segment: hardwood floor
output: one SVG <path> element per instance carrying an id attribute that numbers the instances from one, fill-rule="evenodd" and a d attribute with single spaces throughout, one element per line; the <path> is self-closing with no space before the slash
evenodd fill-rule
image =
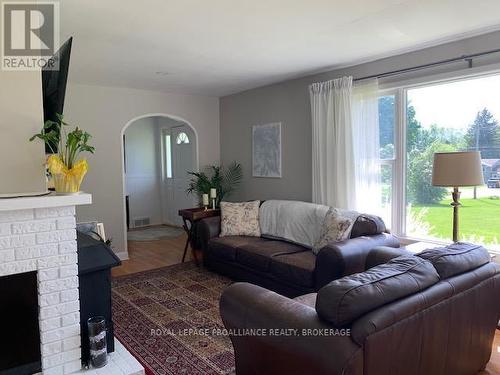
<path id="1" fill-rule="evenodd" d="M 183 234 L 178 237 L 151 241 L 128 241 L 129 260 L 122 261 L 122 265 L 112 270 L 112 276 L 120 276 L 154 269 L 176 264 L 181 262 L 187 235 Z M 186 261 L 192 260 L 190 247 L 186 257 Z"/>
<path id="2" fill-rule="evenodd" d="M 118 276 L 131 274 L 176 264 L 181 262 L 186 239 L 186 235 L 183 234 L 178 237 L 170 239 L 165 239 L 153 241 L 129 241 L 128 245 L 129 253 L 129 260 L 123 261 L 121 266 L 117 267 L 112 270 L 112 276 Z M 480 372 L 478 375 L 500 375 L 500 330 L 497 330 L 495 336 L 492 352 L 491 359 L 485 370 Z M 192 260 L 191 252 L 189 248 L 186 260 Z M 201 254 L 199 254 L 197 259 L 201 259 Z"/>
<path id="3" fill-rule="evenodd" d="M 485 370 L 479 373 L 479 375 L 500 375 L 500 330 L 497 329 L 496 331 L 491 357 L 489 362 Z"/>

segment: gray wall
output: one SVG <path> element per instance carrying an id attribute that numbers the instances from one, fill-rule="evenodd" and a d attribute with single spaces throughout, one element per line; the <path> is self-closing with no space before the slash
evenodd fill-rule
<path id="1" fill-rule="evenodd" d="M 79 126 L 93 135 L 92 142 L 96 149 L 95 155 L 87 155 L 89 163 L 89 170 L 82 185 L 82 190 L 93 195 L 93 204 L 89 206 L 81 206 L 77 208 L 77 221 L 86 221 L 97 220 L 104 223 L 107 236 L 113 239 L 113 250 L 124 259 L 128 256 L 127 252 L 122 148 L 122 132 L 132 120 L 153 115 L 164 115 L 182 119 L 191 124 L 197 136 L 199 146 L 198 151 L 200 165 L 215 163 L 219 161 L 219 99 L 214 97 L 182 95 L 124 88 L 116 88 L 76 84 L 70 81 L 67 90 L 65 108 L 65 116 L 70 124 Z"/>
<path id="2" fill-rule="evenodd" d="M 312 174 L 311 169 L 311 121 L 308 85 L 314 82 L 323 81 L 352 74 L 355 78 L 418 65 L 469 54 L 500 48 L 500 31 L 467 39 L 363 64 L 296 79 L 250 90 L 221 98 L 220 103 L 220 127 L 221 161 L 227 163 L 236 160 L 243 164 L 244 182 L 239 192 L 233 196 L 231 200 L 264 199 L 293 199 L 310 201 L 312 196 L 311 187 Z M 251 150 L 252 145 L 251 134 L 252 125 L 282 121 L 282 179 L 260 178 L 253 178 L 251 168 L 252 159 Z M 464 61 L 449 65 L 387 79 L 383 83 L 426 75 L 463 69 L 467 66 Z M 486 65 L 500 62 L 500 53 L 486 58 L 482 57 L 474 61 L 474 66 Z"/>

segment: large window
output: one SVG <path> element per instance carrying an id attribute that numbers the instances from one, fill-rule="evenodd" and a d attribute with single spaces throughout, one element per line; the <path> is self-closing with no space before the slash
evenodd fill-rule
<path id="1" fill-rule="evenodd" d="M 383 93 L 379 100 L 379 112 L 383 197 L 392 220 L 391 225 L 395 233 L 408 237 L 423 239 L 450 240 L 452 231 L 451 189 L 435 187 L 431 185 L 433 153 L 441 151 L 479 150 L 481 154 L 485 185 L 477 188 L 461 188 L 462 194 L 461 201 L 463 205 L 460 211 L 460 234 L 462 240 L 482 243 L 495 250 L 499 250 L 500 231 L 500 102 L 497 98 L 500 93 L 500 75 L 496 75 L 397 90 L 392 93 Z"/>
<path id="2" fill-rule="evenodd" d="M 390 228 L 392 225 L 392 207 L 395 159 L 395 138 L 396 96 L 392 94 L 380 96 L 378 103 L 379 112 L 380 140 L 380 155 L 381 191 L 382 195 L 381 200 L 381 210 L 379 213 Z"/>

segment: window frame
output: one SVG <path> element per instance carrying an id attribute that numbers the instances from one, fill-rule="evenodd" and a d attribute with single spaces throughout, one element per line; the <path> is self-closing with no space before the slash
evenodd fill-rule
<path id="1" fill-rule="evenodd" d="M 379 166 L 386 165 L 390 167 L 392 173 L 391 190 L 391 232 L 402 237 L 404 236 L 404 223 L 406 219 L 405 215 L 406 207 L 401 207 L 400 202 L 406 200 L 405 175 L 406 169 L 403 174 L 401 171 L 406 162 L 406 158 L 405 154 L 406 150 L 406 119 L 403 117 L 406 116 L 406 110 L 401 108 L 401 103 L 406 101 L 404 98 L 404 90 L 401 88 L 379 90 L 379 97 L 386 96 L 394 96 L 394 152 L 392 159 L 379 159 Z"/>
<path id="2" fill-rule="evenodd" d="M 379 158 L 378 163 L 382 172 L 382 166 L 389 166 L 391 171 L 391 209 L 391 230 L 395 223 L 395 206 L 394 202 L 395 196 L 395 172 L 396 154 L 396 150 L 395 148 L 397 143 L 396 138 L 396 131 L 398 119 L 397 118 L 397 112 L 396 91 L 398 90 L 392 89 L 386 90 L 379 90 L 378 99 L 386 96 L 394 96 L 394 118 L 393 141 L 394 149 L 392 158 Z"/>
<path id="3" fill-rule="evenodd" d="M 166 128 L 161 128 L 161 136 L 162 158 L 161 157 L 162 165 L 162 177 L 163 181 L 168 181 L 174 179 L 173 172 L 172 138 L 171 134 L 170 129 Z M 170 145 L 166 144 L 168 143 L 167 137 L 170 141 Z M 169 169 L 168 167 L 170 163 L 170 174 L 168 173 Z M 170 156 L 169 154 L 170 151 Z"/>
<path id="4" fill-rule="evenodd" d="M 486 71 L 482 70 L 472 72 L 468 71 L 466 72 L 462 71 L 425 77 L 414 80 L 406 81 L 402 82 L 398 85 L 382 87 L 379 91 L 379 96 L 394 95 L 395 99 L 394 150 L 394 159 L 380 159 L 380 165 L 391 165 L 393 174 L 392 186 L 391 209 L 392 213 L 391 218 L 391 232 L 399 238 L 403 244 L 406 244 L 418 241 L 423 241 L 442 245 L 450 242 L 449 241 L 430 238 L 421 238 L 409 236 L 406 231 L 407 215 L 407 188 L 406 184 L 407 166 L 407 142 L 406 138 L 407 128 L 407 117 L 408 91 L 413 89 L 429 87 L 444 84 L 487 77 L 490 76 L 500 75 L 500 69 L 495 69 Z"/>

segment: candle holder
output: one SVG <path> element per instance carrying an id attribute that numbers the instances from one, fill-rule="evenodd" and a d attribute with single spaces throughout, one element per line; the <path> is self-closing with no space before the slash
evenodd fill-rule
<path id="1" fill-rule="evenodd" d="M 203 194 L 202 197 L 202 204 L 204 208 L 205 211 L 208 210 L 209 202 L 209 198 L 208 194 Z"/>
<path id="2" fill-rule="evenodd" d="M 216 188 L 211 188 L 210 191 L 210 197 L 212 200 L 212 209 L 215 210 L 216 208 L 216 204 L 217 192 Z"/>

